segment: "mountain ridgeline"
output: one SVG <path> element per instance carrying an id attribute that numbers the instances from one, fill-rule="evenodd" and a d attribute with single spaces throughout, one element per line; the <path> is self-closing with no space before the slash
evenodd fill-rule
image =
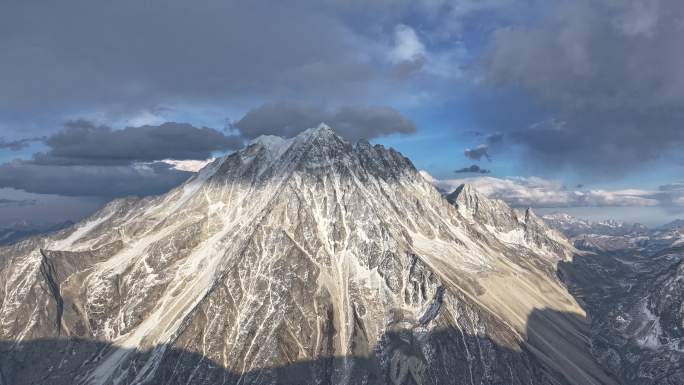
<path id="1" fill-rule="evenodd" d="M 418 173 L 410 161 L 398 152 L 365 142 L 350 144 L 323 125 L 289 139 L 262 136 L 242 150 L 212 162 L 184 184 L 161 196 L 115 200 L 82 222 L 50 236 L 31 238 L 0 250 L 0 384 L 473 384 L 616 384 L 620 382 L 592 356 L 590 321 L 557 274 L 558 263 L 570 263 L 576 250 L 561 234 L 550 228 L 531 211 L 513 210 L 501 201 L 488 199 L 467 185 L 445 197 Z"/>

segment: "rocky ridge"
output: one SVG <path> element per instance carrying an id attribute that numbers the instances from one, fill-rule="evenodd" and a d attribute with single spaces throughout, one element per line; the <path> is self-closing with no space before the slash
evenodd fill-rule
<path id="1" fill-rule="evenodd" d="M 28 239 L 0 251 L 0 384 L 287 384 L 301 383 L 476 384 L 611 384 L 615 381 L 598 366 L 591 354 L 585 313 L 556 276 L 556 264 L 570 260 L 575 248 L 530 211 L 515 211 L 499 201 L 487 199 L 466 185 L 445 199 L 399 152 L 366 142 L 350 145 L 324 124 L 292 138 L 262 137 L 242 150 L 214 161 L 180 187 L 160 196 L 118 200 L 74 226 L 47 237 Z"/>

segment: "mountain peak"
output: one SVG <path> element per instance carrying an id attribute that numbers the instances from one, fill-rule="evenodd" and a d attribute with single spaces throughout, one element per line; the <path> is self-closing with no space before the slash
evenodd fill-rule
<path id="1" fill-rule="evenodd" d="M 491 199 L 482 194 L 472 185 L 466 183 L 460 185 L 452 192 L 446 196 L 447 201 L 456 207 L 457 209 L 464 217 L 474 219 L 482 223 L 487 223 L 491 224 L 498 223 L 506 216 L 505 222 L 511 227 L 518 221 L 514 219 L 513 211 L 502 201 L 497 199 Z"/>
<path id="2" fill-rule="evenodd" d="M 343 140 L 330 126 L 324 123 L 320 123 L 318 126 L 309 128 L 299 132 L 296 136 L 289 138 L 282 137 L 277 135 L 262 135 L 252 140 L 249 144 L 257 144 L 271 151 L 281 154 L 294 143 L 298 143 L 305 142 L 317 139 L 322 139 L 327 140 L 334 139 Z"/>
<path id="3" fill-rule="evenodd" d="M 478 191 L 475 187 L 467 183 L 465 183 L 460 185 L 452 192 L 445 197 L 449 202 L 458 206 L 462 206 L 469 209 L 473 210 L 477 208 L 482 202 L 486 202 L 491 201 Z"/>
<path id="4" fill-rule="evenodd" d="M 293 138 L 296 141 L 309 140 L 319 138 L 327 139 L 331 139 L 336 138 L 342 140 L 342 138 L 336 133 L 334 129 L 325 123 L 321 122 L 318 126 L 309 128 L 301 132 Z"/>
<path id="5" fill-rule="evenodd" d="M 548 236 L 545 230 L 518 220 L 517 212 L 498 199 L 489 199 L 467 184 L 452 193 L 454 204 L 449 204 L 403 155 L 392 149 L 362 141 L 355 147 L 323 123 L 288 139 L 263 135 L 243 149 L 215 161 L 178 188 L 160 196 L 115 203 L 68 230 L 15 247 L 9 260 L 0 258 L 0 275 L 9 283 L 0 286 L 0 339 L 9 340 L 18 336 L 71 336 L 112 342 L 127 349 L 96 352 L 101 357 L 78 368 L 79 375 L 90 383 L 142 383 L 167 383 L 168 368 L 191 368 L 156 346 L 207 352 L 207 362 L 219 362 L 240 375 L 265 367 L 284 367 L 294 360 L 325 362 L 311 377 L 302 377 L 298 383 L 369 383 L 377 373 L 412 373 L 411 383 L 450 382 L 443 374 L 463 361 L 470 348 L 459 344 L 462 334 L 445 339 L 446 347 L 412 335 L 407 349 L 384 337 L 391 331 L 464 330 L 454 321 L 464 319 L 474 335 L 484 329 L 504 345 L 482 353 L 504 364 L 527 369 L 526 363 L 510 363 L 505 349 L 523 346 L 528 314 L 541 308 L 574 313 L 582 311 L 553 274 L 555 265 L 570 249 Z M 329 367 L 327 357 L 352 357 L 377 351 L 381 358 L 367 371 L 360 365 Z M 426 352 L 434 371 L 412 370 L 414 363 L 425 364 L 411 352 Z M 194 368 L 173 373 L 182 383 L 197 383 Z M 63 359 L 58 353 L 40 363 L 45 373 Z M 69 384 L 74 372 L 67 368 L 55 369 L 70 379 L 50 383 Z M 254 384 L 283 383 L 266 377 Z M 486 374 L 487 361 L 472 372 Z M 381 383 L 408 383 L 386 377 Z M 532 346 L 546 355 L 546 345 Z M 521 382 L 530 375 L 523 374 L 511 382 Z M 147 350 L 144 363 L 136 353 Z M 391 370 L 386 363 L 395 361 L 399 366 Z M 94 352 L 82 350 L 81 356 L 93 356 Z M 476 382 L 492 383 L 485 375 Z"/>
<path id="6" fill-rule="evenodd" d="M 467 183 L 464 183 L 460 185 L 451 193 L 448 195 L 454 199 L 458 199 L 459 197 L 463 198 L 464 197 L 477 195 L 479 194 L 477 191 L 471 184 Z"/>
<path id="7" fill-rule="evenodd" d="M 318 126 L 310 128 L 304 131 L 305 132 L 311 132 L 319 134 L 322 133 L 331 133 L 335 134 L 335 133 L 334 129 L 327 124 L 323 122 L 320 122 Z"/>
<path id="8" fill-rule="evenodd" d="M 256 144 L 261 146 L 265 148 L 271 152 L 279 155 L 286 151 L 289 147 L 292 142 L 292 139 L 286 139 L 282 137 L 273 135 L 261 135 L 250 142 L 250 144 Z"/>

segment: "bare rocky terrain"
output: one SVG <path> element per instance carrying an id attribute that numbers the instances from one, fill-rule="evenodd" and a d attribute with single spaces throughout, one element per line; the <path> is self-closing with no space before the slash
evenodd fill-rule
<path id="1" fill-rule="evenodd" d="M 571 262 L 560 262 L 559 274 L 586 311 L 591 321 L 592 352 L 603 368 L 624 384 L 684 384 L 684 245 L 681 241 L 684 236 L 684 228 L 680 220 L 654 229 L 612 221 L 597 223 L 587 222 L 562 214 L 543 217 L 549 223 L 565 233 L 579 250 Z"/>
<path id="2" fill-rule="evenodd" d="M 577 301 L 557 273 L 558 266 L 572 266 L 577 249 L 530 210 L 513 210 L 501 201 L 488 199 L 467 185 L 444 197 L 399 152 L 362 141 L 354 145 L 338 137 L 329 127 L 321 126 L 290 139 L 263 136 L 241 151 L 216 160 L 179 187 L 161 196 L 115 200 L 92 216 L 51 236 L 31 238 L 0 250 L 0 384 L 583 384 L 617 384 L 621 375 L 593 345 L 594 324 L 580 304 L 593 304 L 571 285 L 582 302 Z"/>

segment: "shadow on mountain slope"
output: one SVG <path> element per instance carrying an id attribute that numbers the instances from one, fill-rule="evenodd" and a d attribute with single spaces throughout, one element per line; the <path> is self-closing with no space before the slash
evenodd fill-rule
<path id="1" fill-rule="evenodd" d="M 633 250 L 615 251 L 607 253 L 576 255 L 571 262 L 561 262 L 558 267 L 558 275 L 566 284 L 569 290 L 586 311 L 591 322 L 592 350 L 598 362 L 624 384 L 684 384 L 684 335 L 682 331 L 682 301 L 684 297 L 683 270 L 684 247 L 679 246 L 659 251 L 651 255 L 641 255 Z"/>
<path id="2" fill-rule="evenodd" d="M 65 221 L 59 223 L 41 226 L 31 227 L 24 227 L 15 225 L 10 227 L 0 228 L 0 246 L 9 246 L 32 237 L 42 237 L 53 234 L 75 224 L 71 221 Z"/>
<path id="3" fill-rule="evenodd" d="M 120 353 L 130 353 L 123 367 L 129 370 L 125 373 L 117 373 L 123 384 L 132 384 L 136 377 L 144 379 L 148 368 L 158 366 L 146 384 L 315 384 L 521 384 L 602 384 L 605 376 L 594 362 L 588 362 L 588 339 L 581 335 L 572 336 L 562 332 L 566 323 L 584 323 L 578 316 L 546 310 L 536 310 L 529 318 L 528 333 L 530 345 L 518 350 L 499 345 L 486 336 L 470 335 L 454 328 L 431 331 L 419 328 L 387 332 L 370 355 L 361 357 L 328 357 L 310 361 L 296 361 L 297 347 L 276 344 L 274 354 L 280 357 L 291 357 L 288 365 L 248 371 L 241 375 L 239 368 L 227 369 L 224 365 L 201 354 L 168 346 L 156 346 L 155 351 L 164 351 L 160 362 L 149 362 L 152 351 L 126 351 L 108 343 L 82 339 L 49 339 L 26 341 L 18 343 L 0 342 L 0 385 L 49 384 L 57 385 L 86 383 L 87 376 L 105 356 Z M 563 378 L 558 368 L 581 365 L 574 378 Z M 582 330 L 583 325 L 579 325 L 576 330 Z M 563 370 L 567 376 L 571 371 Z"/>

